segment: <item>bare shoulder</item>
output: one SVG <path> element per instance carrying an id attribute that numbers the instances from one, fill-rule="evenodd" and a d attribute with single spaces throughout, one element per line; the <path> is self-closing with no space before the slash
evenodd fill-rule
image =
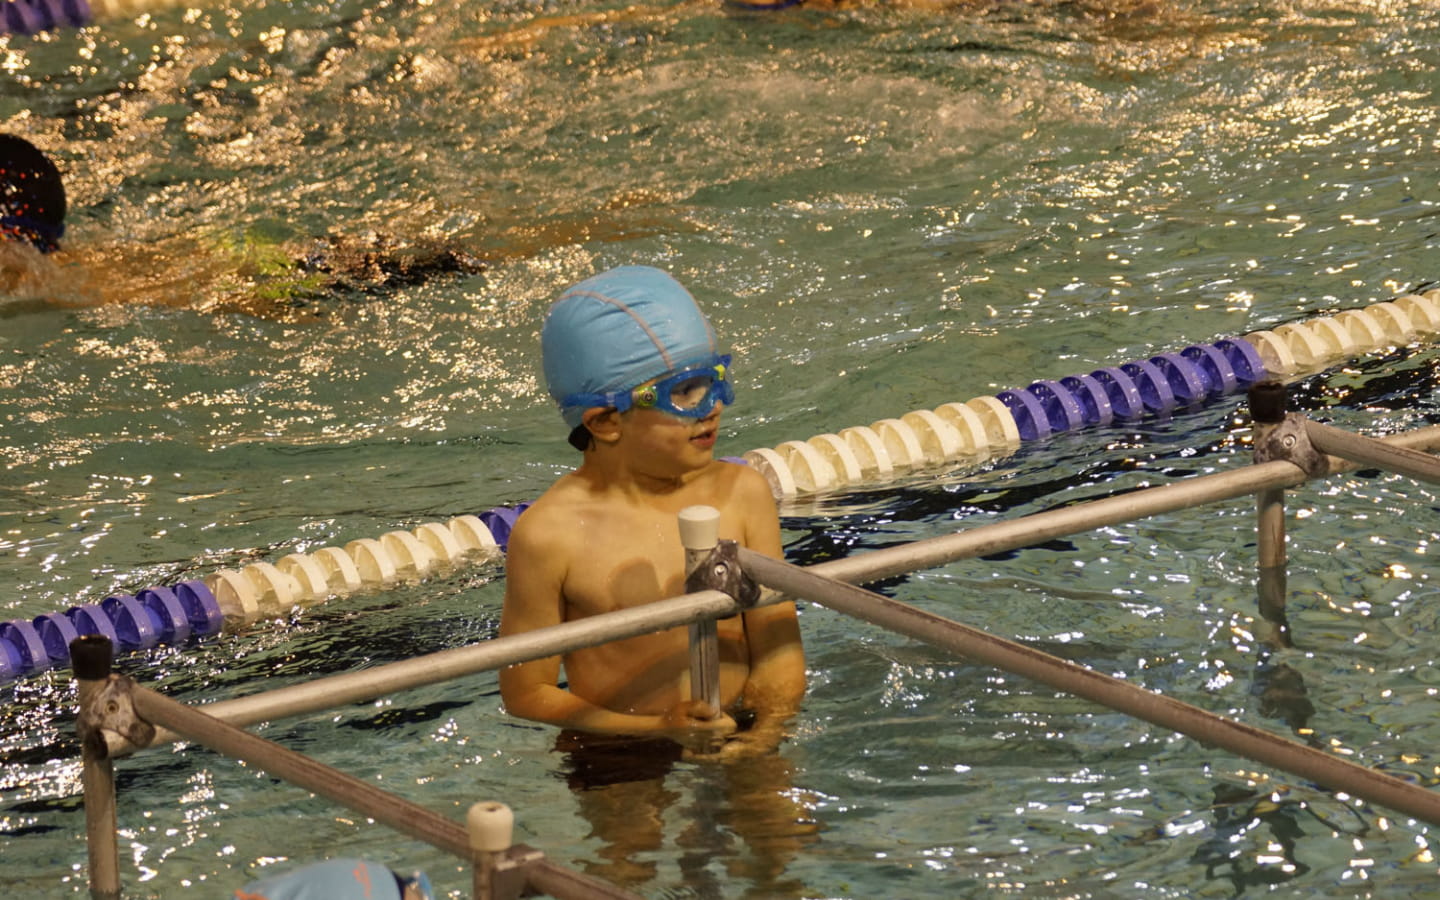
<path id="1" fill-rule="evenodd" d="M 727 464 L 737 471 L 734 477 L 736 481 L 737 493 L 741 493 L 745 499 L 760 503 L 767 508 L 775 508 L 774 496 L 769 481 L 754 468 L 747 464 Z"/>
<path id="2" fill-rule="evenodd" d="M 715 474 L 716 486 L 715 496 L 724 498 L 723 508 L 736 520 L 743 545 L 772 556 L 780 554 L 780 533 L 776 502 L 768 480 L 751 466 L 726 462 L 720 464 Z"/>
<path id="3" fill-rule="evenodd" d="M 717 492 L 726 496 L 748 514 L 752 512 L 767 515 L 775 515 L 775 501 L 769 482 L 750 465 L 723 462 L 716 465 L 714 469 Z"/>
<path id="4" fill-rule="evenodd" d="M 566 476 L 560 479 L 526 509 L 516 520 L 511 533 L 509 554 L 513 556 L 517 552 L 523 555 L 536 554 L 552 557 L 561 552 L 572 542 L 573 528 L 568 527 L 574 520 L 579 502 L 577 492 Z"/>

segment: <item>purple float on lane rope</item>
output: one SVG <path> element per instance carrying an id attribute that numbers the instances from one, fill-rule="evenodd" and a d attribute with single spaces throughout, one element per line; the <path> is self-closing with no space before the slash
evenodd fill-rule
<path id="1" fill-rule="evenodd" d="M 147 608 L 131 595 L 112 595 L 102 601 L 101 606 L 114 624 L 120 640 L 120 647 L 126 650 L 149 649 L 159 644 L 158 628 Z"/>
<path id="2" fill-rule="evenodd" d="M 1036 440 L 1049 436 L 1052 431 L 1048 418 L 1038 399 L 1027 391 L 1005 390 L 995 395 L 1011 412 L 1022 440 Z"/>
<path id="3" fill-rule="evenodd" d="M 1165 413 L 1173 410 L 1176 405 L 1176 398 L 1164 373 L 1156 366 L 1148 361 L 1134 361 L 1120 365 L 1121 370 L 1131 377 L 1139 391 L 1144 407 L 1154 413 Z"/>
<path id="4" fill-rule="evenodd" d="M 1236 390 L 1239 383 L 1233 367 L 1223 352 L 1211 345 L 1192 345 L 1181 350 L 1180 355 L 1190 360 L 1206 380 L 1209 393 L 1213 396 L 1222 396 Z"/>
<path id="5" fill-rule="evenodd" d="M 157 622 L 161 641 L 168 644 L 185 642 L 191 635 L 191 623 L 183 605 L 171 589 L 161 586 L 156 586 L 137 591 L 136 598 L 145 605 Z"/>
<path id="6" fill-rule="evenodd" d="M 57 664 L 68 664 L 70 642 L 76 639 L 79 635 L 72 621 L 62 613 L 52 612 L 35 617 L 32 621 L 53 663 Z"/>
<path id="7" fill-rule="evenodd" d="M 1075 375 L 1060 379 L 1060 384 L 1067 388 L 1080 403 L 1086 424 L 1097 425 L 1109 424 L 1115 416 L 1112 404 L 1104 386 L 1093 375 Z"/>
<path id="8" fill-rule="evenodd" d="M 1137 417 L 1143 414 L 1145 409 L 1139 388 L 1130 376 L 1118 367 L 1108 367 L 1092 371 L 1091 376 L 1102 385 L 1112 406 L 1114 417 L 1125 418 Z"/>
<path id="9" fill-rule="evenodd" d="M 1225 354 L 1235 372 L 1239 382 L 1246 385 L 1264 379 L 1268 373 L 1257 349 L 1248 341 L 1242 338 L 1228 338 L 1214 342 L 1214 346 Z"/>
<path id="10" fill-rule="evenodd" d="M 1177 353 L 1167 353 L 1150 358 L 1149 362 L 1159 368 L 1166 378 L 1177 401 L 1181 404 L 1193 404 L 1202 400 L 1209 394 L 1205 378 L 1192 361 Z"/>
<path id="11" fill-rule="evenodd" d="M 224 622 L 224 615 L 214 595 L 202 581 L 192 580 L 179 583 L 174 587 L 174 592 L 188 615 L 193 634 L 197 637 L 217 633 L 222 629 Z"/>
<path id="12" fill-rule="evenodd" d="M 66 613 L 74 625 L 78 635 L 97 634 L 108 638 L 114 645 L 119 646 L 121 642 L 113 622 L 99 604 L 81 604 L 70 608 Z"/>
<path id="13" fill-rule="evenodd" d="M 0 638 L 0 679 L 13 680 L 24 674 L 26 670 L 20 650 L 7 639 Z"/>
<path id="14" fill-rule="evenodd" d="M 1060 432 L 1072 430 L 1080 427 L 1084 422 L 1084 413 L 1078 399 L 1058 381 L 1041 380 L 1031 384 L 1025 389 L 1040 401 L 1053 431 Z"/>
<path id="15" fill-rule="evenodd" d="M 19 650 L 25 671 L 38 672 L 51 668 L 52 663 L 46 647 L 35 627 L 27 620 L 13 620 L 0 624 L 0 637 L 10 642 Z"/>

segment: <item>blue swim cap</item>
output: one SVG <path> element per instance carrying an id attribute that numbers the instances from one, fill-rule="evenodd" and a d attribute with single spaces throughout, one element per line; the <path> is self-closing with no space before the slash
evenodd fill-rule
<path id="1" fill-rule="evenodd" d="M 573 428 L 580 425 L 584 407 L 564 405 L 564 398 L 577 394 L 597 394 L 632 389 L 649 380 L 711 359 L 719 353 L 712 329 L 690 293 L 667 273 L 649 266 L 623 266 L 601 273 L 566 290 L 549 310 L 541 335 L 544 372 L 548 391 L 560 406 L 565 422 Z"/>
<path id="2" fill-rule="evenodd" d="M 254 881 L 233 896 L 242 900 L 402 900 L 402 882 L 417 885 L 423 897 L 430 898 L 434 895 L 427 878 L 420 872 L 406 879 L 398 876 L 386 866 L 358 859 L 335 859 L 308 865 L 300 869 Z"/>

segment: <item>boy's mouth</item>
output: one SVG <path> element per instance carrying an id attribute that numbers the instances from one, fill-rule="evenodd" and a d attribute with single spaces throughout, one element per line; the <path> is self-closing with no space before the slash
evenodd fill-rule
<path id="1" fill-rule="evenodd" d="M 690 441 L 700 446 L 707 448 L 711 447 L 715 444 L 718 434 L 718 428 L 712 427 L 699 432 L 691 437 Z"/>

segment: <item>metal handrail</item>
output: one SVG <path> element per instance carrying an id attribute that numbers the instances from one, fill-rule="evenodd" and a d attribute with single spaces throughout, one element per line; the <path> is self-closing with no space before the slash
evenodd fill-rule
<path id="1" fill-rule="evenodd" d="M 209 715 L 234 725 L 250 725 L 370 700 L 404 690 L 442 682 L 603 643 L 709 619 L 738 614 L 740 606 L 727 595 L 714 590 L 688 594 L 650 604 L 428 654 L 364 670 L 337 675 L 204 706 Z M 110 753 L 119 756 L 141 748 L 123 736 L 107 735 Z M 180 739 L 173 731 L 160 729 L 145 747 Z"/>
<path id="2" fill-rule="evenodd" d="M 82 779 L 84 783 L 91 893 L 94 900 L 121 900 L 113 762 L 104 752 L 103 734 L 142 731 L 161 725 L 224 756 L 241 761 L 473 864 L 475 900 L 518 897 L 527 889 L 570 900 L 641 900 L 632 892 L 549 861 L 531 847 L 510 844 L 512 816 L 502 804 L 480 803 L 471 807 L 466 826 L 400 796 L 136 684 L 130 677 L 108 673 L 112 649 L 107 637 L 89 635 L 73 641 L 81 700 Z"/>
<path id="3" fill-rule="evenodd" d="M 1052 539 L 1218 501 L 1235 499 L 1265 490 L 1293 487 L 1313 477 L 1292 462 L 1277 460 L 1226 472 L 1196 476 L 1161 486 L 1137 490 L 1003 522 L 988 524 L 960 532 L 816 564 L 811 571 L 850 584 L 862 584 L 963 559 L 978 557 L 1039 544 Z M 1375 442 L 1408 449 L 1440 447 L 1440 426 L 1433 426 L 1385 438 Z M 1331 457 L 1323 477 L 1361 467 L 1356 463 Z"/>
<path id="4" fill-rule="evenodd" d="M 737 614 L 741 608 L 732 598 L 717 591 L 704 591 L 515 635 L 502 637 L 350 673 L 346 673 L 205 706 L 208 714 L 235 725 L 250 725 L 371 700 L 401 691 L 672 627 Z M 954 561 L 1016 549 L 1092 529 L 1300 484 L 1312 477 L 1292 462 L 1277 460 L 1227 472 L 1196 476 L 1170 484 L 1147 488 L 920 541 L 814 565 L 809 571 L 838 581 L 861 584 Z M 1368 442 L 1406 449 L 1440 447 L 1440 425 Z M 122 755 L 138 749 L 133 742 L 111 735 L 110 754 Z M 1331 457 L 1325 474 L 1335 474 L 1359 467 L 1357 463 Z M 172 732 L 160 730 L 150 745 L 177 740 Z M 777 602 L 781 597 L 762 597 L 761 604 Z"/>
<path id="5" fill-rule="evenodd" d="M 1440 824 L 1440 794 L 1174 699 L 1013 641 L 1007 640 L 856 586 L 823 577 L 806 569 L 743 549 L 740 556 L 746 571 L 767 587 L 806 599 L 845 614 L 1055 688 L 1279 769 L 1388 807 L 1432 824 Z"/>
<path id="6" fill-rule="evenodd" d="M 1440 461 L 1414 449 L 1440 446 L 1440 426 L 1377 440 L 1299 419 L 1300 431 L 1286 432 L 1285 441 L 1307 443 L 1308 456 L 1261 461 L 1241 469 L 1130 492 L 804 568 L 741 548 L 740 561 L 751 578 L 781 593 L 762 596 L 761 605 L 797 596 L 1045 684 L 1305 778 L 1440 826 L 1440 794 L 1334 756 L 855 586 L 911 571 L 1038 544 L 1054 538 L 1247 495 L 1257 496 L 1262 607 L 1268 591 L 1283 609 L 1283 490 L 1307 481 L 1371 464 L 1430 481 L 1440 481 Z M 722 592 L 709 590 L 290 687 L 194 709 L 142 688 L 133 688 L 135 709 L 142 721 L 169 727 L 148 735 L 91 729 L 83 736 L 88 817 L 93 789 L 97 794 L 91 833 L 92 895 L 119 896 L 116 854 L 94 846 L 97 832 L 115 831 L 111 757 L 184 736 L 245 760 L 462 857 L 480 859 L 456 823 L 242 730 L 239 726 L 333 707 L 645 633 L 736 615 L 742 604 Z M 548 879 L 557 887 L 582 889 L 586 877 L 549 865 L 533 867 L 533 887 Z M 95 682 L 88 682 L 81 677 L 82 722 L 98 703 Z M 1256 445 L 1277 430 L 1284 413 L 1263 420 L 1256 411 Z"/>

